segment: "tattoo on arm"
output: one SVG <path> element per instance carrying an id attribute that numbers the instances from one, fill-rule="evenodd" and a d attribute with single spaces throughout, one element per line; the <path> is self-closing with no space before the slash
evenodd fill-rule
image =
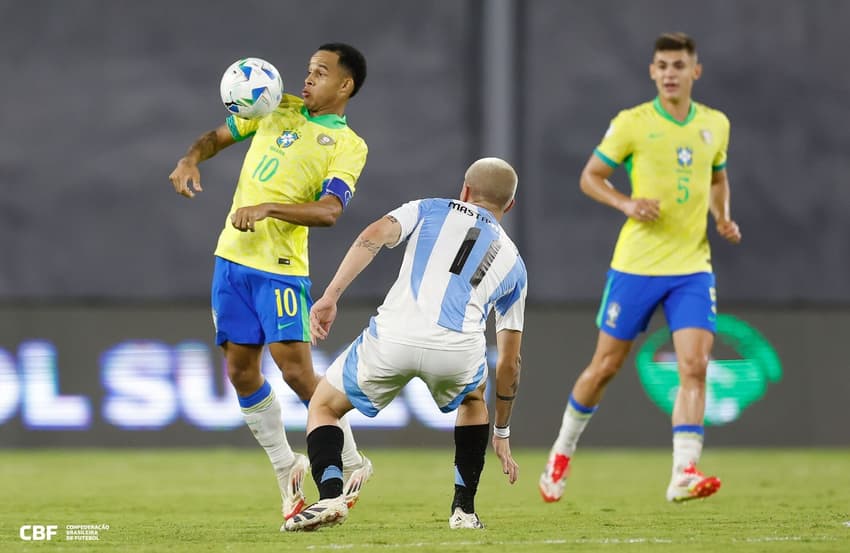
<path id="1" fill-rule="evenodd" d="M 521 371 L 521 358 L 518 354 L 516 362 L 517 366 L 517 372 L 515 380 L 509 385 L 510 391 L 510 395 L 503 395 L 496 392 L 496 399 L 504 401 L 513 401 L 516 397 L 518 390 L 519 382 L 519 378 Z"/>
<path id="2" fill-rule="evenodd" d="M 516 366 L 517 364 L 517 370 L 516 377 L 514 381 L 511 386 L 511 390 L 514 397 L 517 393 L 521 374 L 522 364 L 522 360 L 520 355 L 517 355 Z"/>
<path id="3" fill-rule="evenodd" d="M 375 257 L 383 245 L 365 238 L 358 238 L 353 246 L 367 249 L 373 258 Z"/>
<path id="4" fill-rule="evenodd" d="M 394 216 L 390 215 L 385 215 L 385 218 L 394 223 L 398 223 L 398 221 Z"/>
<path id="5" fill-rule="evenodd" d="M 199 137 L 193 145 L 192 145 L 187 153 L 187 156 L 191 156 L 195 152 L 198 156 L 198 161 L 203 161 L 215 155 L 220 150 L 218 143 L 217 134 L 215 130 L 212 130 Z"/>
<path id="6" fill-rule="evenodd" d="M 521 358 L 518 354 L 516 364 L 517 362 L 517 372 L 516 377 L 509 387 L 510 389 L 510 395 L 502 395 L 497 392 L 496 396 L 498 400 L 507 401 L 513 401 L 516 397 L 518 391 L 519 381 L 519 377 L 521 370 Z"/>

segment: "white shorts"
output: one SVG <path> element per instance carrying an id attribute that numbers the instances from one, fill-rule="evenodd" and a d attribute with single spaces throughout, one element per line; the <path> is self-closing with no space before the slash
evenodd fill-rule
<path id="1" fill-rule="evenodd" d="M 448 351 L 382 341 L 371 334 L 367 328 L 328 368 L 325 375 L 330 384 L 346 395 L 353 406 L 366 416 L 373 417 L 391 401 L 412 378 L 418 377 L 426 383 L 436 404 L 443 413 L 456 410 L 466 395 L 480 386 L 486 381 L 488 373 L 484 348 Z"/>

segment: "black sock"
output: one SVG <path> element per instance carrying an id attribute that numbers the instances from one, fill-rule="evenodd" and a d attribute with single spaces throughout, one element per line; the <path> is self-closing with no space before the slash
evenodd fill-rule
<path id="1" fill-rule="evenodd" d="M 320 494 L 320 499 L 334 498 L 340 496 L 343 490 L 342 467 L 343 431 L 338 426 L 329 425 L 316 428 L 308 434 L 307 439 L 308 454 L 311 465 L 311 472 Z"/>
<path id="2" fill-rule="evenodd" d="M 454 430 L 455 448 L 456 446 L 455 459 L 456 480 L 454 498 L 452 504 L 452 512 L 458 506 L 466 513 L 475 513 L 474 499 L 484 464 L 487 445 L 489 437 L 489 424 L 468 426 L 456 426 Z"/>

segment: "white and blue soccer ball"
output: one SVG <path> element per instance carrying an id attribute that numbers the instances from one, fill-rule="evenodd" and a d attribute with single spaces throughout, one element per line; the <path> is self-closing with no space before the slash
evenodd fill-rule
<path id="1" fill-rule="evenodd" d="M 272 64 L 259 58 L 244 58 L 235 62 L 227 68 L 222 77 L 220 86 L 221 98 L 227 110 L 232 114 L 245 119 L 253 119 L 262 117 L 272 112 L 279 104 L 282 98 L 283 90 L 283 84 L 280 74 Z"/>

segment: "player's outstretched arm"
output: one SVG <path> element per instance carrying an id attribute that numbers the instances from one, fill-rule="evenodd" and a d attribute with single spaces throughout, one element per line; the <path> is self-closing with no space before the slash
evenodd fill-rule
<path id="1" fill-rule="evenodd" d="M 315 201 L 298 204 L 266 203 L 249 206 L 239 207 L 231 216 L 231 224 L 240 231 L 254 231 L 254 223 L 269 217 L 274 218 L 298 225 L 312 227 L 329 227 L 334 225 L 344 210 L 339 199 L 331 195 L 326 195 Z"/>
<path id="2" fill-rule="evenodd" d="M 227 125 L 223 125 L 206 133 L 197 139 L 190 147 L 185 156 L 178 160 L 176 168 L 172 172 L 169 177 L 176 192 L 188 198 L 193 198 L 196 192 L 202 191 L 198 163 L 213 156 L 219 151 L 235 143 L 234 139 Z"/>
<path id="3" fill-rule="evenodd" d="M 496 369 L 496 403 L 494 425 L 493 447 L 502 465 L 503 473 L 507 475 L 510 483 L 515 483 L 518 478 L 519 467 L 512 457 L 509 441 L 510 431 L 510 419 L 519 384 L 521 371 L 521 362 L 520 349 L 522 332 L 515 330 L 501 330 L 497 334 L 498 359 Z"/>
<path id="4" fill-rule="evenodd" d="M 592 199 L 621 211 L 628 217 L 643 222 L 655 221 L 660 216 L 660 203 L 658 199 L 638 198 L 631 198 L 616 189 L 608 180 L 614 169 L 593 154 L 588 161 L 580 176 L 580 186 L 582 191 Z"/>
<path id="5" fill-rule="evenodd" d="M 739 227 L 731 218 L 730 213 L 730 190 L 727 173 L 724 168 L 723 170 L 713 172 L 711 185 L 710 208 L 712 214 L 715 219 L 717 232 L 722 237 L 731 243 L 736 244 L 740 242 L 742 237 Z"/>
<path id="6" fill-rule="evenodd" d="M 336 303 L 351 283 L 371 262 L 383 246 L 398 242 L 401 231 L 401 226 L 393 216 L 385 216 L 371 224 L 363 230 L 348 251 L 341 263 L 335 275 L 327 287 L 322 297 L 315 302 L 310 312 L 310 326 L 314 344 L 317 339 L 325 339 L 335 318 L 337 310 Z"/>

